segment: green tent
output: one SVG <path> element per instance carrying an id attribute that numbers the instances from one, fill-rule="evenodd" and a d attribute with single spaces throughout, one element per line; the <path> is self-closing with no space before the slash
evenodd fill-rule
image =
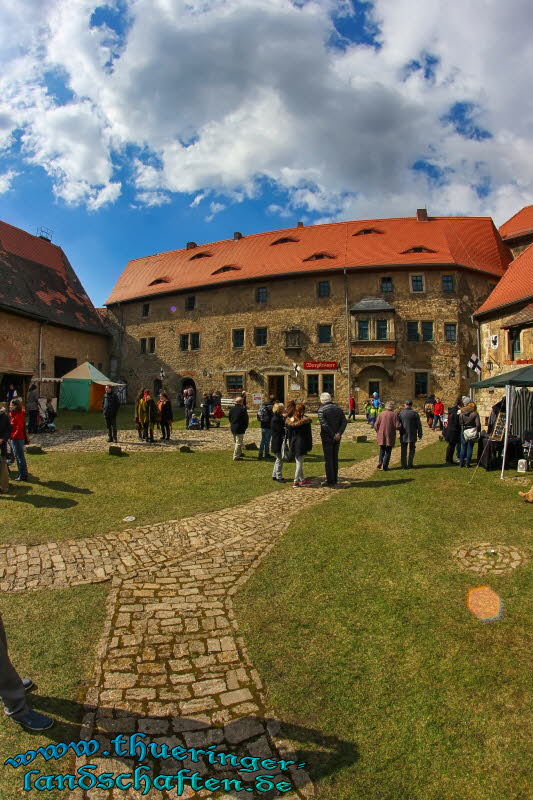
<path id="1" fill-rule="evenodd" d="M 100 410 L 106 385 L 118 386 L 124 385 L 113 382 L 87 361 L 86 362 L 63 376 L 61 384 L 59 408 L 71 410 L 96 411 Z"/>
<path id="2" fill-rule="evenodd" d="M 508 385 L 510 386 L 533 387 L 533 365 L 529 365 L 510 372 L 494 376 L 471 384 L 471 388 L 503 388 Z"/>

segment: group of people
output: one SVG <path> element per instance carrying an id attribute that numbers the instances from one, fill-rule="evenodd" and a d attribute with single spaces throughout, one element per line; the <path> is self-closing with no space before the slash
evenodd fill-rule
<path id="1" fill-rule="evenodd" d="M 161 433 L 160 441 L 169 440 L 172 429 L 173 418 L 172 405 L 168 394 L 164 392 L 160 393 L 157 402 L 154 398 L 150 390 L 144 388 L 138 393 L 135 404 L 135 423 L 137 428 L 138 436 L 141 441 L 154 442 L 154 431 L 157 425 Z"/>
<path id="2" fill-rule="evenodd" d="M 438 424 L 441 431 L 444 429 L 444 404 L 439 397 L 435 397 L 433 394 L 426 397 L 424 405 L 424 410 L 426 417 L 427 426 L 435 430 Z"/>
<path id="3" fill-rule="evenodd" d="M 221 406 L 222 395 L 220 391 L 211 390 L 210 392 L 204 392 L 200 403 L 200 418 L 198 419 L 195 414 L 196 402 L 194 392 L 192 388 L 185 390 L 186 394 L 184 401 L 186 424 L 187 428 L 195 427 L 202 429 L 209 429 L 211 424 L 211 416 L 215 419 L 219 419 L 224 416 Z"/>
<path id="4" fill-rule="evenodd" d="M 313 448 L 311 420 L 306 414 L 306 405 L 291 400 L 285 405 L 280 402 L 275 402 L 275 396 L 265 397 L 257 413 L 261 428 L 261 436 L 258 459 L 274 457 L 272 479 L 279 482 L 285 482 L 282 473 L 284 461 L 290 459 L 295 461 L 294 488 L 310 485 L 304 474 L 304 458 Z M 321 393 L 318 414 L 321 440 L 326 466 L 326 479 L 322 485 L 335 486 L 338 482 L 338 457 L 341 438 L 348 422 L 341 408 L 333 403 L 330 393 Z M 229 413 L 230 428 L 235 442 L 233 457 L 234 461 L 243 460 L 243 439 L 249 424 L 248 411 L 244 405 L 242 397 L 238 397 Z"/>
<path id="5" fill-rule="evenodd" d="M 383 402 L 379 396 L 378 392 L 374 392 L 368 399 L 364 406 L 365 415 L 368 423 L 374 428 L 377 419 L 380 413 L 384 410 L 385 406 Z M 355 413 L 354 418 L 355 420 Z"/>

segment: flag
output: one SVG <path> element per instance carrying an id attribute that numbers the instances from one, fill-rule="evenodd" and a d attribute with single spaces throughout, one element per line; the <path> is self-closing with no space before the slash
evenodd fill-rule
<path id="1" fill-rule="evenodd" d="M 160 369 L 160 379 L 163 380 L 166 376 L 164 371 L 162 367 Z"/>
<path id="2" fill-rule="evenodd" d="M 472 354 L 467 366 L 474 371 L 480 375 L 481 373 L 481 363 L 477 355 L 476 354 Z"/>

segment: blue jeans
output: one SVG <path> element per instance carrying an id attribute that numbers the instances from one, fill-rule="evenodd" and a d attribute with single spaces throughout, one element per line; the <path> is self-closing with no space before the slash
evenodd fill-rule
<path id="1" fill-rule="evenodd" d="M 384 445 L 380 445 L 379 465 L 382 465 L 383 470 L 387 470 L 391 458 L 392 446 Z"/>
<path id="2" fill-rule="evenodd" d="M 461 450 L 459 458 L 461 467 L 466 463 L 467 468 L 470 464 L 473 451 L 474 441 L 465 439 L 464 435 L 461 433 Z"/>
<path id="3" fill-rule="evenodd" d="M 24 453 L 24 440 L 18 439 L 12 439 L 11 442 L 12 446 L 15 456 L 19 473 L 19 477 L 23 480 L 26 480 L 28 477 L 28 473 L 27 466 Z"/>
<path id="4" fill-rule="evenodd" d="M 433 419 L 432 429 L 435 430 L 438 424 L 440 425 L 440 429 L 442 432 L 443 428 L 443 416 L 442 414 L 440 415 L 435 415 Z"/>
<path id="5" fill-rule="evenodd" d="M 261 439 L 259 447 L 259 455 L 263 454 L 268 455 L 269 451 L 271 436 L 271 428 L 261 428 Z"/>

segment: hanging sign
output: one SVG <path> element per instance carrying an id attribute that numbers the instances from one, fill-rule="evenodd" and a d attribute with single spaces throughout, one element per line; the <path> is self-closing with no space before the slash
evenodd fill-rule
<path id="1" fill-rule="evenodd" d="M 338 367 L 338 362 L 334 361 L 329 362 L 304 362 L 303 366 L 305 370 L 336 370 Z"/>

